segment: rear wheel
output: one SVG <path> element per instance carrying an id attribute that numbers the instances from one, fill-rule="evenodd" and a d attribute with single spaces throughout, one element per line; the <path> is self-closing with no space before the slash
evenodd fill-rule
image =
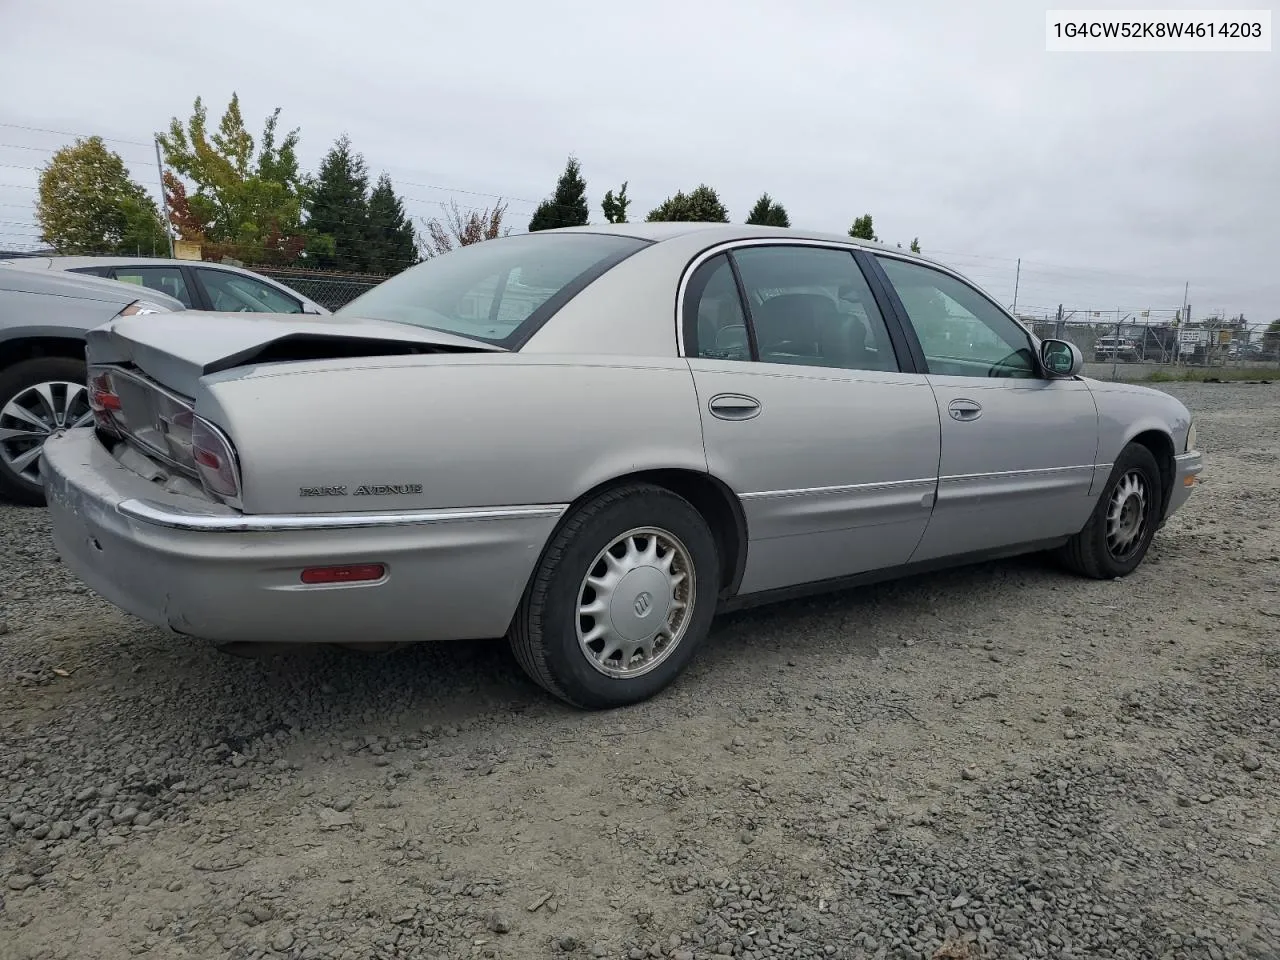
<path id="1" fill-rule="evenodd" d="M 1142 444 L 1130 443 L 1121 451 L 1105 487 L 1086 526 L 1059 551 L 1059 556 L 1068 568 L 1084 576 L 1100 579 L 1126 576 L 1139 566 L 1146 554 L 1163 514 L 1163 488 L 1159 467 L 1152 452 Z"/>
<path id="2" fill-rule="evenodd" d="M 60 357 L 40 357 L 19 362 L 0 372 L 0 497 L 22 504 L 38 506 L 45 502 L 40 473 L 40 453 L 46 439 L 61 430 L 90 423 L 92 419 L 86 387 L 86 366 L 83 361 Z"/>
<path id="3" fill-rule="evenodd" d="M 646 484 L 634 484 L 604 492 L 576 509 L 555 535 L 539 562 L 508 637 L 517 659 L 529 676 L 556 697 L 583 708 L 617 707 L 645 700 L 667 686 L 685 667 L 710 628 L 719 582 L 719 560 L 714 538 L 705 520 L 689 502 L 665 489 Z"/>

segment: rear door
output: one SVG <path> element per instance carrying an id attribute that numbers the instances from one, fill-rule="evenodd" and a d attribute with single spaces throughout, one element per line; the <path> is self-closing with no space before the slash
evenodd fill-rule
<path id="1" fill-rule="evenodd" d="M 740 593 L 751 593 L 840 577 L 907 562 L 928 522 L 936 485 L 940 442 L 937 408 L 925 377 L 899 364 L 906 343 L 886 320 L 851 250 L 836 245 L 747 242 L 706 254 L 687 277 L 680 303 L 683 346 L 696 384 L 709 469 L 739 495 L 746 514 L 749 544 Z"/>
<path id="2" fill-rule="evenodd" d="M 1030 334 L 1010 315 L 958 276 L 916 261 L 878 253 L 874 258 L 894 293 L 894 303 L 923 358 L 937 400 L 941 424 L 941 459 L 937 501 L 929 527 L 913 559 L 923 560 L 1019 545 L 1075 533 L 1083 527 L 1093 507 L 1092 488 L 1098 442 L 1098 414 L 1092 394 L 1083 379 L 1049 378 L 1041 369 Z"/>

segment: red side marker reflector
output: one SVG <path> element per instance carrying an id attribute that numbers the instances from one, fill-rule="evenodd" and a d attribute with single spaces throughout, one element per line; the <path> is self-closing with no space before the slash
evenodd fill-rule
<path id="1" fill-rule="evenodd" d="M 381 564 L 361 564 L 354 565 L 305 568 L 301 574 L 301 581 L 306 584 L 326 584 L 373 581 L 385 576 L 385 566 Z"/>

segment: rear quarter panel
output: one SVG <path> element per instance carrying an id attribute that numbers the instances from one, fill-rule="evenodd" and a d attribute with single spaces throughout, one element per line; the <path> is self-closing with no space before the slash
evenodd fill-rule
<path id="1" fill-rule="evenodd" d="M 636 471 L 661 468 L 707 470 L 696 396 L 687 362 L 679 359 L 507 354 L 437 355 L 250 367 L 204 378 L 196 409 L 223 427 L 235 443 L 241 464 L 244 508 L 251 514 L 401 510 L 568 503 L 600 483 Z M 360 486 L 408 485 L 410 493 L 356 494 Z M 302 488 L 343 488 L 341 494 L 303 495 Z"/>

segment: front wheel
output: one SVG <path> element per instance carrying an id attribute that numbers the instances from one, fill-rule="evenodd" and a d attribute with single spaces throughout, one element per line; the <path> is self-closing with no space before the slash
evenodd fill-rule
<path id="1" fill-rule="evenodd" d="M 40 457 L 44 441 L 59 431 L 93 422 L 86 387 L 86 364 L 81 360 L 59 357 L 41 357 L 21 361 L 0 371 L 0 498 L 27 505 L 40 506 L 45 502 L 40 472 Z"/>
<path id="2" fill-rule="evenodd" d="M 1126 576 L 1138 567 L 1144 558 L 1163 514 L 1163 488 L 1159 467 L 1151 451 L 1141 444 L 1130 443 L 1121 452 L 1114 465 L 1106 486 L 1086 526 L 1059 551 L 1060 557 L 1068 568 L 1084 576 L 1100 579 Z"/>
<path id="3" fill-rule="evenodd" d="M 604 492 L 577 508 L 552 538 L 537 567 L 513 623 L 509 638 L 515 656 L 528 675 L 551 694 L 576 706 L 595 709 L 624 706 L 647 699 L 666 687 L 685 667 L 709 629 L 716 604 L 719 580 L 719 559 L 715 540 L 705 520 L 689 502 L 665 489 L 646 484 L 634 484 Z"/>

